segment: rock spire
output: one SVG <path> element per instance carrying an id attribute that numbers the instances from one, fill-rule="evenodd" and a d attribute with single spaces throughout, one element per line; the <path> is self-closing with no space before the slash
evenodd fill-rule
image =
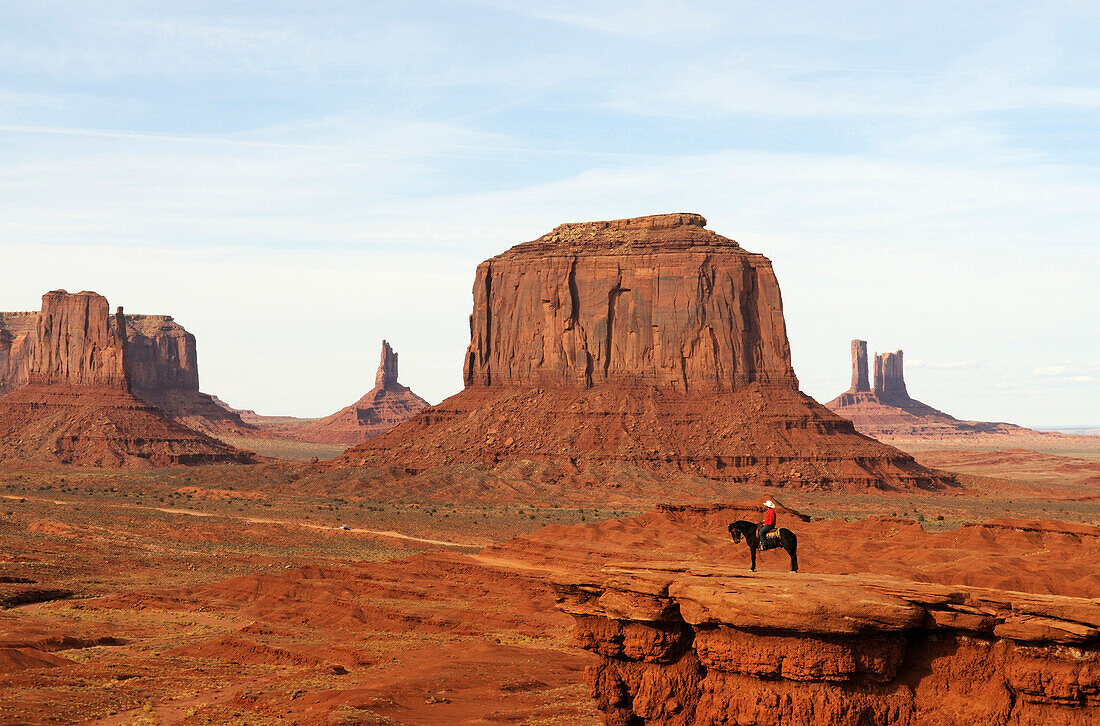
<path id="1" fill-rule="evenodd" d="M 376 389 L 382 389 L 391 388 L 398 385 L 398 356 L 387 341 L 383 339 L 382 343 L 380 363 L 376 373 L 375 384 Z"/>
<path id="2" fill-rule="evenodd" d="M 853 393 L 862 392 L 868 392 L 871 390 L 868 376 L 868 367 L 867 344 L 866 340 L 851 340 L 852 370 L 852 378 L 849 392 Z"/>

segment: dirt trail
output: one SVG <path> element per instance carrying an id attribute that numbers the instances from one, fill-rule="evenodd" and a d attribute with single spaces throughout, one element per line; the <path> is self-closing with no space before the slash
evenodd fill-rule
<path id="1" fill-rule="evenodd" d="M 312 524 L 299 520 L 289 520 L 241 516 L 208 512 L 197 510 L 162 507 L 156 507 L 134 504 L 120 504 L 116 505 L 104 505 L 120 509 L 138 509 L 185 516 L 204 517 L 221 517 L 249 524 L 270 524 L 302 527 L 316 530 L 339 531 L 404 540 L 455 548 L 480 550 L 491 543 L 464 543 L 418 537 L 391 530 L 378 530 L 350 527 L 345 529 L 340 526 Z M 70 505 L 74 502 L 26 496 L 1 495 L 4 499 L 17 500 L 26 500 L 59 505 Z"/>

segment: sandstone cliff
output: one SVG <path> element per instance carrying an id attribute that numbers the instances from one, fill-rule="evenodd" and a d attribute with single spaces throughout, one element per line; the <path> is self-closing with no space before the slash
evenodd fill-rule
<path id="1" fill-rule="evenodd" d="M 171 418 L 189 427 L 215 435 L 249 436 L 256 433 L 256 428 L 243 422 L 240 416 L 217 405 L 209 395 L 200 392 L 195 337 L 168 315 L 127 315 L 125 328 L 121 333 L 115 317 L 106 320 L 111 336 L 120 335 L 126 341 L 122 350 L 131 391 L 143 400 L 159 408 Z M 31 377 L 31 362 L 35 355 L 35 322 L 39 317 L 39 313 L 0 313 L 0 395 L 27 384 Z M 51 309 L 49 325 L 68 326 L 82 316 L 81 306 L 107 304 L 102 297 L 90 292 L 73 295 L 58 291 L 44 296 L 44 309 Z M 82 350 L 80 339 L 85 334 L 82 328 L 70 328 L 55 331 L 75 350 Z M 71 368 L 79 372 L 82 364 L 61 358 L 41 365 Z M 87 320 L 102 320 L 102 310 L 96 309 Z M 94 337 L 103 331 L 88 330 Z M 43 377 L 40 371 L 39 382 L 50 382 Z M 106 353 L 99 351 L 95 354 L 102 358 Z"/>
<path id="2" fill-rule="evenodd" d="M 249 461 L 249 455 L 167 419 L 159 410 L 132 394 L 128 339 L 128 321 L 121 308 L 110 317 L 106 298 L 88 291 L 74 294 L 55 290 L 43 296 L 42 310 L 35 316 L 33 337 L 24 337 L 21 350 L 27 371 L 27 383 L 0 398 L 0 460 L 43 461 L 95 466 L 140 466 Z"/>
<path id="3" fill-rule="evenodd" d="M 36 318 L 34 344 L 30 359 L 28 382 L 38 384 L 63 384 L 77 386 L 98 386 L 130 390 L 129 370 L 126 364 L 126 319 L 120 307 L 110 321 L 106 298 L 89 291 L 72 294 L 59 290 L 43 294 L 42 308 Z"/>
<path id="4" fill-rule="evenodd" d="M 763 573 L 751 574 L 731 567 L 653 563 L 643 566 L 607 567 L 595 575 L 565 575 L 558 578 L 559 607 L 575 618 L 577 643 L 600 656 L 598 664 L 588 669 L 586 679 L 607 724 L 697 725 L 718 723 L 798 726 L 890 724 L 1094 724 L 1100 714 L 1100 609 L 1096 600 L 914 582 L 889 577 Z"/>
<path id="5" fill-rule="evenodd" d="M 38 314 L 32 312 L 14 312 L 10 313 L 0 313 L 0 395 L 27 383 L 34 337 L 35 322 Z"/>
<path id="6" fill-rule="evenodd" d="M 587 387 L 608 382 L 622 385 L 651 384 L 683 392 L 731 391 L 753 382 L 795 389 L 798 385 L 791 364 L 778 284 L 767 258 L 743 251 L 736 242 L 705 229 L 705 219 L 695 214 L 674 214 L 617 221 L 560 225 L 554 231 L 481 263 L 477 268 L 465 378 L 467 386 L 505 385 Z"/>
<path id="7" fill-rule="evenodd" d="M 387 341 L 383 340 L 380 362 L 376 374 L 374 388 L 353 404 L 331 415 L 301 426 L 291 428 L 284 426 L 279 433 L 290 438 L 306 441 L 355 444 L 376 436 L 407 420 L 430 404 L 398 381 L 398 357 Z"/>
<path id="8" fill-rule="evenodd" d="M 825 404 L 827 408 L 852 421 L 859 432 L 876 438 L 891 439 L 899 437 L 940 438 L 968 437 L 976 435 L 1011 435 L 1024 434 L 1038 436 L 1043 434 L 1016 425 L 1000 422 L 984 422 L 960 420 L 913 398 L 908 393 L 904 378 L 903 350 L 874 355 L 874 390 L 867 385 L 866 341 L 852 340 L 852 385 L 849 390 Z"/>
<path id="9" fill-rule="evenodd" d="M 562 225 L 547 235 L 515 247 L 479 265 L 474 283 L 470 342 L 464 364 L 465 390 L 345 454 L 334 466 L 390 466 L 409 474 L 469 463 L 498 468 L 517 461 L 534 462 L 552 480 L 603 467 L 595 476 L 633 476 L 633 470 L 685 473 L 730 482 L 821 489 L 889 489 L 940 488 L 952 482 L 916 464 L 908 455 L 857 434 L 851 426 L 800 392 L 791 363 L 779 288 L 769 261 L 706 229 L 704 218 L 694 214 L 671 214 L 607 222 Z"/>

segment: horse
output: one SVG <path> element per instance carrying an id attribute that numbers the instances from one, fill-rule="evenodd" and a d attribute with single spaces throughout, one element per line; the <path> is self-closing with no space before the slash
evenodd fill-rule
<path id="1" fill-rule="evenodd" d="M 751 560 L 751 571 L 755 572 L 757 550 L 761 549 L 757 534 L 757 525 L 751 522 L 743 520 L 738 520 L 728 525 L 728 530 L 735 543 L 740 542 L 743 536 L 750 550 Z M 790 572 L 798 572 L 797 555 L 797 539 L 794 533 L 785 528 L 779 528 L 779 545 L 790 555 Z"/>

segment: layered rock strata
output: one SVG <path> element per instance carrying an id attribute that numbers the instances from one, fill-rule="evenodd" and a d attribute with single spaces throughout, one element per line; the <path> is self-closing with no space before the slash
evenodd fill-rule
<path id="1" fill-rule="evenodd" d="M 960 420 L 909 396 L 904 378 L 903 350 L 874 355 L 874 390 L 867 385 L 867 370 L 866 341 L 852 340 L 852 384 L 849 390 L 825 404 L 827 408 L 852 421 L 859 432 L 877 438 L 909 437 L 930 438 L 950 438 L 959 436 L 1017 434 L 1042 435 L 1037 432 L 1016 425 L 1000 422 L 985 422 Z"/>
<path id="2" fill-rule="evenodd" d="M 0 460 L 39 461 L 98 466 L 146 466 L 248 461 L 249 455 L 167 419 L 159 410 L 133 394 L 128 341 L 128 321 L 121 308 L 109 317 L 106 298 L 88 291 L 74 294 L 56 290 L 43 296 L 42 310 L 36 315 L 33 338 L 23 338 L 28 382 L 0 398 Z"/>
<path id="3" fill-rule="evenodd" d="M 301 440 L 328 443 L 359 443 L 382 433 L 409 419 L 430 404 L 398 381 L 398 356 L 387 341 L 383 340 L 380 361 L 375 378 L 375 387 L 354 403 L 331 415 L 300 427 L 284 431 L 285 435 Z"/>
<path id="4" fill-rule="evenodd" d="M 256 428 L 243 422 L 239 415 L 216 404 L 208 394 L 200 392 L 195 337 L 169 315 L 127 315 L 123 351 L 132 392 L 145 401 L 161 409 L 168 416 L 189 427 L 215 435 L 247 436 L 256 434 Z M 35 356 L 35 323 L 38 313 L 0 313 L 0 394 L 13 390 L 29 382 L 31 361 Z M 47 294 L 68 296 L 66 305 L 102 305 L 93 298 L 103 299 L 93 293 L 70 295 L 62 290 Z M 106 319 L 109 331 L 117 331 L 115 318 L 103 318 L 97 309 L 91 319 Z M 74 350 L 83 350 L 79 340 L 84 331 L 75 331 L 71 342 Z M 95 336 L 102 331 L 90 331 Z"/>
<path id="5" fill-rule="evenodd" d="M 694 214 L 669 214 L 605 222 L 566 224 L 533 241 L 521 244 L 477 266 L 470 340 L 464 364 L 465 390 L 345 454 L 335 466 L 391 465 L 414 474 L 438 466 L 477 463 L 492 467 L 507 461 L 557 462 L 582 470 L 594 463 L 679 471 L 722 480 L 804 488 L 887 489 L 938 488 L 951 482 L 915 463 L 908 455 L 857 434 L 848 423 L 800 392 L 791 363 L 780 292 L 770 261 L 705 228 L 706 219 Z"/>
<path id="6" fill-rule="evenodd" d="M 796 389 L 797 383 L 791 364 L 779 288 L 769 259 L 744 251 L 736 242 L 705 229 L 705 218 L 692 214 L 674 214 L 604 222 L 559 225 L 554 231 L 481 263 L 477 268 L 465 378 L 468 387 L 498 385 L 591 387 L 597 384 L 651 384 L 682 393 L 732 391 L 753 383 Z"/>
<path id="7" fill-rule="evenodd" d="M 765 573 L 751 574 L 731 568 L 653 563 L 639 566 L 607 567 L 597 574 L 561 576 L 555 583 L 560 608 L 574 617 L 577 643 L 600 656 L 585 678 L 608 725 L 643 724 L 682 726 L 720 723 L 786 726 L 909 724 L 1096 724 L 1100 713 L 1100 602 L 1088 599 L 906 581 L 888 577 Z"/>

